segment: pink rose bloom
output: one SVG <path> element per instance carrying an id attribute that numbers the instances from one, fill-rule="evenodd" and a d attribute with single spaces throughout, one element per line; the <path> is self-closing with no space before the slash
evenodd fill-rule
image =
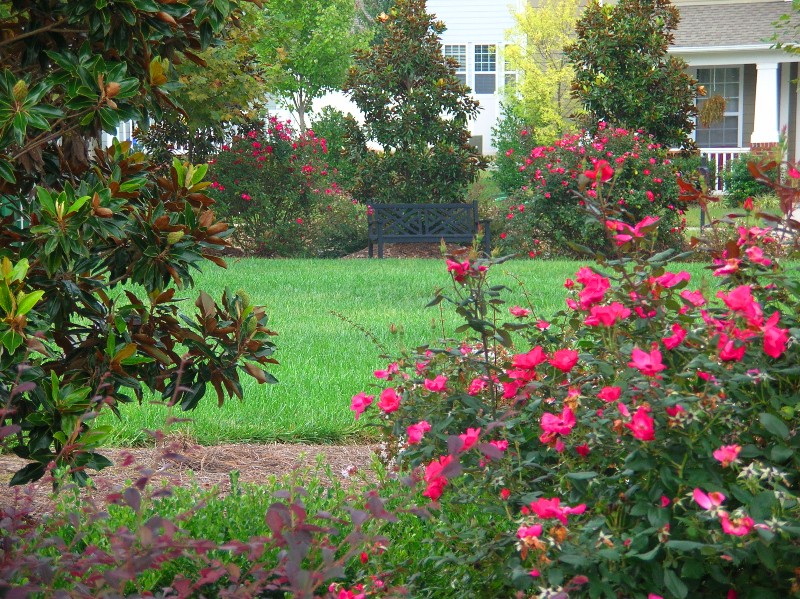
<path id="1" fill-rule="evenodd" d="M 720 334 L 719 340 L 718 342 L 719 356 L 722 361 L 741 361 L 746 351 L 746 347 L 744 343 L 741 343 L 737 348 L 736 344 L 736 340 L 728 338 L 726 334 Z"/>
<path id="2" fill-rule="evenodd" d="M 680 345 L 687 335 L 687 331 L 681 327 L 678 323 L 674 323 L 671 329 L 673 334 L 671 336 L 663 338 L 662 341 L 667 349 L 671 350 Z"/>
<path id="3" fill-rule="evenodd" d="M 772 263 L 771 259 L 765 257 L 763 251 L 760 247 L 756 246 L 752 246 L 744 251 L 750 261 L 759 264 L 766 266 L 770 266 Z"/>
<path id="4" fill-rule="evenodd" d="M 617 321 L 622 320 L 630 316 L 631 311 L 622 304 L 618 302 L 614 302 L 610 305 L 606 306 L 601 306 L 595 305 L 591 307 L 590 314 L 584 321 L 587 326 L 601 326 L 612 327 Z"/>
<path id="5" fill-rule="evenodd" d="M 448 455 L 432 461 L 426 466 L 426 470 L 424 476 L 424 480 L 427 484 L 427 489 L 423 492 L 423 496 L 429 497 L 433 501 L 437 500 L 441 495 L 447 483 L 447 479 L 442 474 L 444 468 L 452 462 L 452 456 Z"/>
<path id="6" fill-rule="evenodd" d="M 509 308 L 509 312 L 514 316 L 518 318 L 522 318 L 526 317 L 530 314 L 530 310 L 523 308 L 519 306 L 514 306 Z"/>
<path id="7" fill-rule="evenodd" d="M 481 430 L 480 428 L 468 428 L 466 433 L 460 434 L 459 437 L 462 440 L 463 444 L 459 451 L 465 451 L 469 449 L 476 444 L 479 438 Z"/>
<path id="8" fill-rule="evenodd" d="M 419 443 L 426 432 L 428 432 L 431 428 L 430 424 L 424 420 L 407 427 L 408 444 L 411 445 Z"/>
<path id="9" fill-rule="evenodd" d="M 393 374 L 399 373 L 399 366 L 397 362 L 392 362 L 394 363 L 389 364 L 385 370 L 375 370 L 373 375 L 377 378 L 391 380 Z"/>
<path id="10" fill-rule="evenodd" d="M 358 420 L 360 416 L 368 406 L 372 404 L 374 396 L 365 394 L 363 391 L 352 397 L 351 402 L 350 409 L 355 412 L 355 420 Z"/>
<path id="11" fill-rule="evenodd" d="M 777 326 L 780 316 L 780 312 L 775 312 L 767 321 L 764 326 L 763 337 L 763 342 L 764 352 L 771 357 L 778 358 L 785 352 L 788 341 L 788 329 L 777 328 Z"/>
<path id="12" fill-rule="evenodd" d="M 649 416 L 650 408 L 641 405 L 634 414 L 630 422 L 625 424 L 625 427 L 631 430 L 635 438 L 645 441 L 651 441 L 655 439 L 654 432 L 654 422 L 653 418 Z"/>
<path id="13" fill-rule="evenodd" d="M 599 398 L 606 402 L 610 403 L 618 400 L 621 395 L 622 388 L 614 386 L 608 386 L 602 388 L 598 394 L 598 398 Z"/>
<path id="14" fill-rule="evenodd" d="M 674 287 L 684 281 L 688 281 L 691 279 L 691 275 L 686 271 L 681 271 L 678 273 L 667 272 L 658 277 L 653 278 L 652 281 L 660 285 L 661 287 L 668 288 Z"/>
<path id="15" fill-rule="evenodd" d="M 535 524 L 531 526 L 521 526 L 518 530 L 516 534 L 518 538 L 522 539 L 530 537 L 534 537 L 538 538 L 542 533 L 543 529 L 540 524 Z"/>
<path id="16" fill-rule="evenodd" d="M 568 349 L 561 349 L 556 351 L 555 351 L 552 357 L 549 361 L 551 365 L 565 373 L 570 371 L 578 363 L 579 354 L 577 351 Z"/>
<path id="17" fill-rule="evenodd" d="M 579 515 L 585 512 L 586 508 L 585 503 L 574 507 L 560 506 L 560 498 L 550 498 L 552 499 L 540 498 L 530 504 L 530 510 L 540 518 L 545 519 L 557 519 L 565 525 L 567 524 L 567 516 L 571 514 Z"/>
<path id="18" fill-rule="evenodd" d="M 424 387 L 432 392 L 442 392 L 446 391 L 447 377 L 443 375 L 438 375 L 434 380 L 428 379 L 424 379 Z"/>
<path id="19" fill-rule="evenodd" d="M 679 296 L 684 299 L 688 302 L 697 307 L 704 305 L 706 301 L 704 297 L 700 291 L 682 290 Z"/>
<path id="20" fill-rule="evenodd" d="M 483 378 L 474 378 L 471 382 L 467 391 L 468 395 L 473 396 L 480 394 L 484 390 L 488 387 L 488 381 Z"/>
<path id="21" fill-rule="evenodd" d="M 718 507 L 725 501 L 726 497 L 724 494 L 717 492 L 712 492 L 707 494 L 698 488 L 695 488 L 693 492 L 693 497 L 696 503 L 702 508 L 706 510 L 710 510 Z"/>
<path id="22" fill-rule="evenodd" d="M 508 441 L 506 440 L 493 440 L 489 442 L 489 443 L 496 448 L 501 451 L 506 451 L 508 447 Z"/>
<path id="23" fill-rule="evenodd" d="M 387 388 L 382 391 L 377 406 L 383 411 L 388 414 L 397 410 L 400 405 L 400 397 L 394 388 Z"/>
<path id="24" fill-rule="evenodd" d="M 574 427 L 576 423 L 575 415 L 569 407 L 565 406 L 560 416 L 545 412 L 541 418 L 541 427 L 543 431 L 563 435 L 568 435 Z"/>
<path id="25" fill-rule="evenodd" d="M 546 361 L 547 357 L 541 346 L 537 346 L 525 354 L 518 354 L 513 356 L 512 364 L 515 368 L 522 369 L 533 369 L 538 365 Z"/>
<path id="26" fill-rule="evenodd" d="M 469 261 L 465 261 L 460 263 L 449 259 L 446 260 L 447 271 L 451 273 L 456 282 L 463 282 L 469 273 L 470 267 Z"/>
<path id="27" fill-rule="evenodd" d="M 745 536 L 754 529 L 754 522 L 752 518 L 745 516 L 731 520 L 726 512 L 720 511 L 719 516 L 722 529 L 727 534 L 735 536 Z"/>
<path id="28" fill-rule="evenodd" d="M 726 445 L 719 448 L 713 452 L 713 457 L 721 463 L 724 468 L 737 461 L 740 452 L 742 448 L 738 445 Z"/>
<path id="29" fill-rule="evenodd" d="M 662 362 L 662 357 L 661 353 L 657 348 L 648 353 L 636 347 L 632 350 L 632 360 L 627 366 L 639 370 L 643 375 L 653 377 L 667 368 Z"/>

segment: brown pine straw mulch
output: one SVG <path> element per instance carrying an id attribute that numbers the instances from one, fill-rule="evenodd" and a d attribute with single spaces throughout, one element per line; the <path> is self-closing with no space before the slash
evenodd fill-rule
<path id="1" fill-rule="evenodd" d="M 261 445 L 251 444 L 229 444 L 214 446 L 200 446 L 179 438 L 172 438 L 156 447 L 124 449 L 116 448 L 99 451 L 115 464 L 99 472 L 88 471 L 96 488 L 82 490 L 102 504 L 103 497 L 139 479 L 143 473 L 150 473 L 151 488 L 159 488 L 166 482 L 168 486 L 190 486 L 195 484 L 202 489 L 216 488 L 223 494 L 230 490 L 230 472 L 239 471 L 239 483 L 265 484 L 271 476 L 281 477 L 297 470 L 316 467 L 318 456 L 329 466 L 334 476 L 356 480 L 363 474 L 370 474 L 374 447 L 369 445 L 340 445 L 278 444 Z M 0 459 L 0 507 L 13 505 L 26 494 L 33 499 L 32 510 L 37 514 L 53 513 L 52 485 L 44 480 L 24 486 L 9 487 L 8 483 L 14 473 L 28 462 L 13 455 L 1 454 Z"/>

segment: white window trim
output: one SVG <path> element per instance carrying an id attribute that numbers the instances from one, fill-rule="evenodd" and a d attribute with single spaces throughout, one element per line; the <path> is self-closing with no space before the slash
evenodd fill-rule
<path id="1" fill-rule="evenodd" d="M 473 85 L 471 87 L 474 95 L 495 95 L 500 87 L 501 77 L 504 75 L 500 69 L 499 60 L 502 44 L 495 42 L 473 42 L 468 57 L 468 62 L 471 61 L 472 65 L 472 77 L 467 79 L 472 81 Z M 494 46 L 495 50 L 495 60 L 494 71 L 477 71 L 476 64 L 476 53 L 475 51 L 477 46 Z M 475 82 L 477 74 L 495 74 L 495 83 L 493 93 L 477 93 Z"/>
<path id="2" fill-rule="evenodd" d="M 739 71 L 739 104 L 738 111 L 725 111 L 724 116 L 737 116 L 738 120 L 738 136 L 737 143 L 739 148 L 743 147 L 744 107 L 744 64 L 730 64 L 728 65 L 698 65 L 692 69 L 693 77 L 697 80 L 697 69 L 714 69 L 737 68 Z M 699 125 L 699 117 L 695 117 L 695 128 L 692 133 L 692 139 L 696 142 L 697 129 Z"/>

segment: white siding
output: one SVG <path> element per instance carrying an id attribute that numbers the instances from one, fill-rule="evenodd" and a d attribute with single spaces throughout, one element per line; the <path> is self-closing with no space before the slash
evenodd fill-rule
<path id="1" fill-rule="evenodd" d="M 498 48 L 496 79 L 496 91 L 492 94 L 480 94 L 473 96 L 480 102 L 481 113 L 469 123 L 472 135 L 482 137 L 483 153 L 494 154 L 496 149 L 491 142 L 491 130 L 495 125 L 500 114 L 500 103 L 502 99 L 502 87 L 504 79 L 502 50 L 508 30 L 514 26 L 513 13 L 523 8 L 524 0 L 513 0 L 509 2 L 502 0 L 428 0 L 427 9 L 446 25 L 447 29 L 442 36 L 442 44 L 466 44 L 467 66 L 466 73 L 467 83 L 470 87 L 474 87 L 474 75 L 475 45 L 492 44 Z"/>
<path id="2" fill-rule="evenodd" d="M 442 35 L 443 43 L 462 43 L 466 42 L 487 43 L 502 43 L 505 39 L 505 32 L 513 26 L 512 12 L 518 10 L 522 3 L 515 0 L 511 2 L 500 0 L 427 0 L 427 10 L 447 25 L 447 31 Z"/>

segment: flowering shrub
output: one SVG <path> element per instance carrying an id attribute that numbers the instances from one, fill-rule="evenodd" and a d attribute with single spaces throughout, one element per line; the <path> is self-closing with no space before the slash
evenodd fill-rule
<path id="1" fill-rule="evenodd" d="M 547 323 L 537 317 L 533 306 L 503 306 L 501 288 L 488 284 L 492 262 L 471 255 L 451 256 L 446 263 L 453 282 L 452 295 L 438 293 L 433 303 L 450 302 L 464 318 L 467 337 L 401 355 L 374 375 L 385 383 L 378 392 L 354 396 L 351 408 L 357 413 L 375 410 L 400 463 L 411 467 L 427 498 L 448 514 L 465 505 L 492 518 L 481 530 L 466 530 L 450 517 L 434 521 L 435 535 L 447 538 L 451 553 L 436 563 L 442 575 L 467 580 L 463 570 L 469 563 L 484 596 L 513 596 L 517 590 L 534 591 L 536 597 L 783 597 L 800 595 L 800 506 L 797 489 L 800 462 L 797 408 L 800 395 L 800 281 L 795 273 L 784 271 L 772 255 L 779 235 L 750 221 L 741 224 L 722 255 L 710 256 L 714 285 L 696 283 L 687 272 L 669 265 L 682 256 L 673 248 L 654 255 L 648 240 L 664 220 L 649 216 L 633 222 L 603 209 L 605 193 L 615 193 L 613 168 L 598 162 L 590 178 L 597 196 L 585 198 L 605 217 L 598 229 L 619 252 L 615 258 L 582 268 L 567 282 L 567 307 Z"/>
<path id="2" fill-rule="evenodd" d="M 296 134 L 289 122 L 282 122 L 273 117 L 268 120 L 265 130 L 252 130 L 244 136 L 235 137 L 216 157 L 210 169 L 211 191 L 224 214 L 235 224 L 235 240 L 244 250 L 260 255 L 294 255 L 303 253 L 305 246 L 303 225 L 327 191 L 332 191 L 333 181 L 326 164 L 327 142 L 309 130 L 304 135 Z"/>
<path id="3" fill-rule="evenodd" d="M 586 134 L 566 136 L 550 146 L 540 146 L 527 153 L 512 148 L 506 150 L 506 158 L 513 158 L 518 172 L 525 174 L 526 184 L 509 198 L 505 230 L 501 235 L 501 250 L 505 252 L 539 253 L 575 255 L 581 253 L 576 244 L 592 251 L 606 251 L 611 247 L 603 231 L 604 214 L 621 211 L 630 222 L 637 222 L 647 215 L 658 216 L 661 220 L 656 239 L 656 248 L 681 247 L 683 222 L 678 201 L 678 188 L 674 171 L 664 149 L 642 132 L 605 128 L 601 122 L 600 132 L 592 138 Z M 609 183 L 601 203 L 597 201 L 597 183 Z M 592 200 L 591 207 L 600 215 L 587 212 L 586 199 Z M 614 174 L 604 181 L 606 171 Z"/>

